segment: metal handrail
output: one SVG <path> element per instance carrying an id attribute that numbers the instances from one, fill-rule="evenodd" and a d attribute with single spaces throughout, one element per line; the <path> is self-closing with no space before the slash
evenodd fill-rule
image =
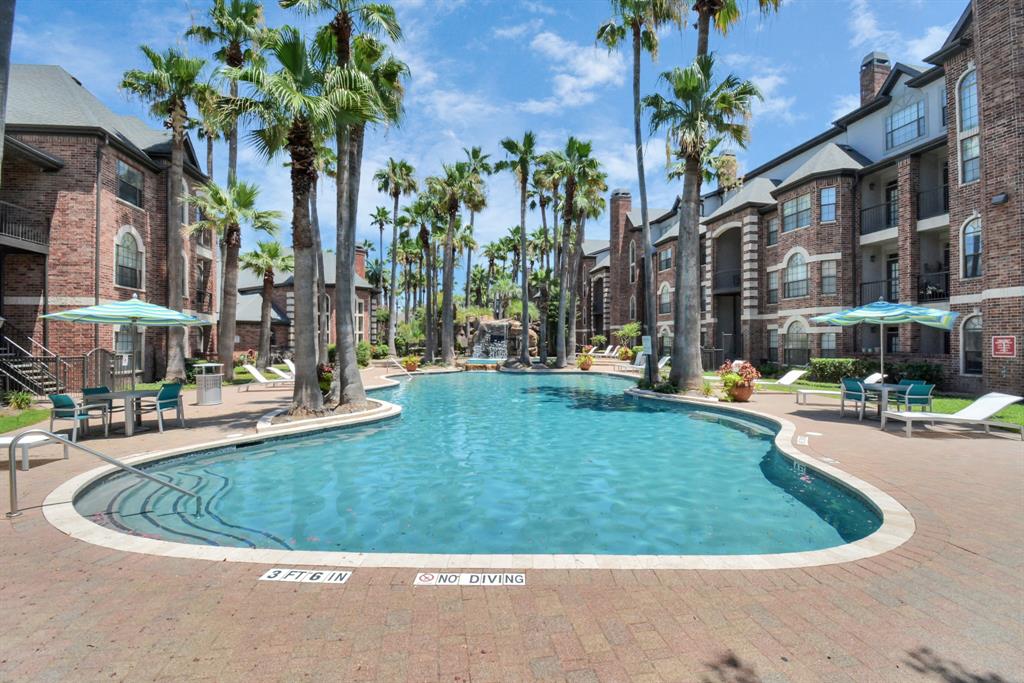
<path id="1" fill-rule="evenodd" d="M 387 357 L 394 363 L 408 376 L 410 380 L 413 379 L 413 375 L 411 375 L 405 367 L 393 356 Z"/>
<path id="2" fill-rule="evenodd" d="M 8 447 L 9 467 L 10 510 L 6 515 L 9 519 L 22 515 L 19 506 L 17 488 L 17 468 L 16 447 L 20 440 L 29 435 L 43 435 L 53 440 L 99 458 L 107 463 L 126 471 L 136 474 L 161 486 L 169 488 L 178 492 L 195 498 L 197 503 L 196 514 L 199 515 L 202 507 L 202 498 L 198 494 L 156 477 L 88 447 L 84 446 L 48 431 L 40 429 L 32 429 L 21 433 L 14 437 Z"/>
<path id="3" fill-rule="evenodd" d="M 27 336 L 28 341 L 34 345 L 38 347 L 62 364 L 70 368 L 70 364 L 63 360 L 60 356 L 44 345 L 40 343 L 33 338 L 29 336 Z"/>

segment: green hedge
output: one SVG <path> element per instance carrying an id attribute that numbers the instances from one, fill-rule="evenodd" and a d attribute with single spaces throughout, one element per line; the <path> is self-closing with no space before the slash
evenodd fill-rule
<path id="1" fill-rule="evenodd" d="M 937 364 L 919 361 L 910 361 L 886 365 L 887 381 L 898 382 L 903 379 L 918 379 L 939 386 L 944 383 L 944 370 L 942 366 Z"/>
<path id="2" fill-rule="evenodd" d="M 370 363 L 372 352 L 371 346 L 369 342 L 365 341 L 359 341 L 356 347 L 356 352 L 357 362 L 359 367 L 367 367 Z"/>
<path id="3" fill-rule="evenodd" d="M 853 377 L 862 378 L 876 371 L 878 366 L 877 362 L 864 359 L 844 358 L 811 358 L 809 366 L 809 371 L 806 377 L 808 381 L 831 383 L 839 383 L 843 377 Z"/>

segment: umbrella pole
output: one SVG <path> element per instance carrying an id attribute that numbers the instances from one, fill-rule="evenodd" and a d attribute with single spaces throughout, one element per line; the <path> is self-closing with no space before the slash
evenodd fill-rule
<path id="1" fill-rule="evenodd" d="M 884 324 L 880 324 L 880 373 L 882 374 L 881 383 L 885 383 L 884 363 L 885 347 L 886 342 L 884 328 L 885 328 Z"/>
<path id="2" fill-rule="evenodd" d="M 132 363 L 130 375 L 131 377 L 131 390 L 134 392 L 136 388 L 136 370 L 138 366 L 138 348 L 137 326 L 134 320 L 130 327 L 130 332 L 132 343 Z"/>

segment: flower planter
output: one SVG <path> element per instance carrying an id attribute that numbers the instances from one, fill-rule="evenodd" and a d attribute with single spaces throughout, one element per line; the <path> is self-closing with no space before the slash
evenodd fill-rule
<path id="1" fill-rule="evenodd" d="M 578 366 L 580 370 L 587 371 L 591 369 L 593 361 L 591 360 L 587 360 L 580 362 Z"/>
<path id="2" fill-rule="evenodd" d="M 416 372 L 418 369 L 418 363 L 408 362 L 410 363 L 403 363 L 402 365 L 404 369 L 408 372 Z"/>
<path id="3" fill-rule="evenodd" d="M 754 391 L 754 385 L 748 386 L 738 386 L 732 387 L 729 391 L 730 396 L 734 402 L 748 402 Z"/>

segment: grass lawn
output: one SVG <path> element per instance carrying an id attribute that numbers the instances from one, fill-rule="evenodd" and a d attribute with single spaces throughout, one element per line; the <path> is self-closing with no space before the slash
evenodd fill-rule
<path id="1" fill-rule="evenodd" d="M 34 424 L 48 418 L 50 412 L 48 408 L 30 408 L 23 411 L 14 411 L 10 409 L 0 409 L 0 433 L 6 433 L 27 426 Z"/>
<path id="2" fill-rule="evenodd" d="M 234 368 L 234 379 L 233 384 L 244 384 L 252 382 L 253 378 L 247 371 L 240 367 Z M 137 389 L 158 389 L 162 386 L 163 382 L 151 382 L 149 383 L 139 383 L 136 385 Z M 278 364 L 273 366 L 287 373 L 290 372 L 285 364 Z M 196 388 L 196 383 L 188 383 L 182 387 L 187 390 Z M 263 373 L 269 379 L 280 379 L 273 373 Z"/>

